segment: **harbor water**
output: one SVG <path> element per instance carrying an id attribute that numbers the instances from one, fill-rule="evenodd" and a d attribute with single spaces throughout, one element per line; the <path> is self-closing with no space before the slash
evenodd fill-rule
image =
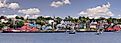
<path id="1" fill-rule="evenodd" d="M 103 34 L 99 35 L 95 35 L 95 32 L 79 32 L 74 34 L 62 33 L 0 33 L 0 43 L 120 43 L 121 41 L 121 32 L 115 33 L 117 32 L 104 32 Z"/>

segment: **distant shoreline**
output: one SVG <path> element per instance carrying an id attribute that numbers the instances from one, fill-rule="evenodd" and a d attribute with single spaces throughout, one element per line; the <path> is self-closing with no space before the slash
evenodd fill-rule
<path id="1" fill-rule="evenodd" d="M 4 31 L 0 33 L 66 33 L 66 31 L 47 31 L 43 32 L 39 31 L 35 32 L 10 32 Z M 75 31 L 78 32 L 97 32 L 95 31 Z M 104 31 L 107 32 L 115 32 L 113 31 Z M 68 30 L 67 32 L 69 32 Z"/>

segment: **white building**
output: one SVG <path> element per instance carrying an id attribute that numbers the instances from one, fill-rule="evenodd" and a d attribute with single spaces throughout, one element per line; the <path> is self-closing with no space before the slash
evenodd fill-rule
<path id="1" fill-rule="evenodd" d="M 1 22 L 7 23 L 8 21 L 9 20 L 1 19 Z"/>

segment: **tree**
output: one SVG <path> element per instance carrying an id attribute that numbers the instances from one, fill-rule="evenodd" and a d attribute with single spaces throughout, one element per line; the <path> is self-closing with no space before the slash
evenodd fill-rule
<path id="1" fill-rule="evenodd" d="M 1 16 L 0 19 L 5 19 L 6 17 L 5 16 Z"/>
<path id="2" fill-rule="evenodd" d="M 67 17 L 65 17 L 64 21 L 73 21 L 73 18 L 69 16 Z"/>
<path id="3" fill-rule="evenodd" d="M 37 18 L 36 23 L 36 24 L 43 25 L 46 23 L 42 20 L 38 20 Z"/>
<path id="4" fill-rule="evenodd" d="M 85 16 L 81 17 L 80 15 L 79 20 L 82 21 L 84 23 L 90 18 L 83 17 Z"/>
<path id="5" fill-rule="evenodd" d="M 36 18 L 39 20 L 43 20 L 45 18 L 41 16 L 40 16 Z"/>
<path id="6" fill-rule="evenodd" d="M 20 19 L 20 17 L 18 16 L 14 17 L 17 19 Z"/>
<path id="7" fill-rule="evenodd" d="M 47 17 L 47 18 L 44 19 L 46 20 L 52 20 L 52 18 L 51 17 Z"/>
<path id="8" fill-rule="evenodd" d="M 22 17 L 19 18 L 22 20 L 24 20 L 24 18 Z"/>
<path id="9" fill-rule="evenodd" d="M 111 17 L 106 20 L 109 22 L 113 22 L 113 21 L 112 17 Z"/>
<path id="10" fill-rule="evenodd" d="M 78 19 L 80 19 L 80 21 L 82 17 L 80 15 Z"/>
<path id="11" fill-rule="evenodd" d="M 121 24 L 121 18 L 117 20 L 119 21 L 118 22 Z"/>
<path id="12" fill-rule="evenodd" d="M 57 20 L 54 20 L 58 23 L 56 24 L 60 24 L 60 23 L 62 20 L 62 18 L 58 17 L 54 18 Z"/>
<path id="13" fill-rule="evenodd" d="M 24 22 L 22 21 L 18 21 L 17 23 L 17 27 L 22 27 L 24 24 Z"/>
<path id="14" fill-rule="evenodd" d="M 17 16 L 14 18 L 24 20 L 24 18 L 22 17 Z"/>
<path id="15" fill-rule="evenodd" d="M 55 19 L 61 21 L 63 19 L 59 17 L 58 17 Z"/>
<path id="16" fill-rule="evenodd" d="M 0 31 L 4 26 L 4 24 L 0 24 Z"/>

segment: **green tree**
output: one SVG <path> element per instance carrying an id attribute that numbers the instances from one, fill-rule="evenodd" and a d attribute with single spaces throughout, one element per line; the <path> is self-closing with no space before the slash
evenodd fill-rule
<path id="1" fill-rule="evenodd" d="M 40 16 L 36 18 L 40 20 L 44 19 L 44 17 Z"/>
<path id="2" fill-rule="evenodd" d="M 24 24 L 24 22 L 22 21 L 18 21 L 17 23 L 17 27 L 22 27 Z"/>
<path id="3" fill-rule="evenodd" d="M 58 17 L 54 18 L 57 20 L 54 20 L 58 23 L 56 24 L 60 24 L 60 23 L 62 19 L 63 18 Z"/>
<path id="4" fill-rule="evenodd" d="M 1 16 L 0 19 L 5 19 L 6 17 L 5 16 Z"/>
<path id="5" fill-rule="evenodd" d="M 0 31 L 4 26 L 4 24 L 0 24 Z"/>
<path id="6" fill-rule="evenodd" d="M 71 16 L 65 17 L 64 21 L 65 20 L 66 21 L 73 21 L 73 18 Z"/>
<path id="7" fill-rule="evenodd" d="M 18 16 L 14 17 L 17 19 L 20 19 L 20 17 Z"/>
<path id="8" fill-rule="evenodd" d="M 113 21 L 112 17 L 111 17 L 106 20 L 109 22 L 113 22 Z"/>
<path id="9" fill-rule="evenodd" d="M 24 20 L 24 18 L 22 17 L 19 18 L 22 20 Z"/>
<path id="10" fill-rule="evenodd" d="M 46 20 L 52 20 L 52 18 L 51 17 L 47 17 L 47 18 L 44 19 Z"/>

